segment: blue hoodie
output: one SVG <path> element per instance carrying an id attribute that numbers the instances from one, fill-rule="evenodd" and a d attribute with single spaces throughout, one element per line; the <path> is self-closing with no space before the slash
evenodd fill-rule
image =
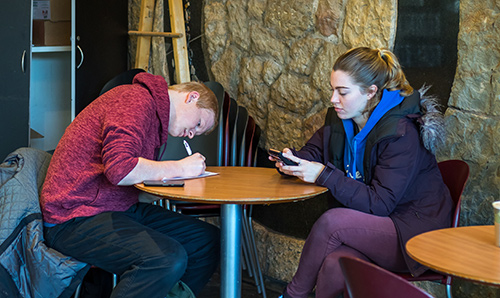
<path id="1" fill-rule="evenodd" d="M 344 164 L 347 176 L 360 181 L 364 181 L 363 161 L 367 136 L 380 119 L 390 110 L 401 103 L 404 99 L 404 97 L 400 95 L 400 90 L 393 91 L 383 90 L 382 98 L 370 116 L 362 130 L 356 134 L 355 131 L 356 125 L 352 119 L 342 120 L 345 132 L 346 132 L 346 141 L 344 151 Z"/>

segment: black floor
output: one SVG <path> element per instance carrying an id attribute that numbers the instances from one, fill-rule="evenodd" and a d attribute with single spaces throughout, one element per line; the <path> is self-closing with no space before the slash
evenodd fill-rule
<path id="1" fill-rule="evenodd" d="M 198 298 L 220 298 L 220 275 L 218 271 L 214 275 L 211 280 L 197 297 Z M 241 298 L 261 298 L 264 296 L 258 293 L 253 278 L 248 277 L 245 271 L 242 274 L 242 291 Z M 281 292 L 285 285 L 281 283 L 265 280 L 266 290 L 266 294 L 267 298 L 276 298 L 280 296 Z"/>

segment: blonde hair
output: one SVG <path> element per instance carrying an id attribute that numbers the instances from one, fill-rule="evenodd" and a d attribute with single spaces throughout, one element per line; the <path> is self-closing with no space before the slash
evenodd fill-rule
<path id="1" fill-rule="evenodd" d="M 192 81 L 194 82 L 187 82 L 173 85 L 169 86 L 169 89 L 179 92 L 186 92 L 188 93 L 194 91 L 198 92 L 200 96 L 196 104 L 198 108 L 211 110 L 214 114 L 214 124 L 212 128 L 205 133 L 206 134 L 210 133 L 216 127 L 218 123 L 219 113 L 219 107 L 217 99 L 215 95 L 212 90 L 202 83 Z"/>
<path id="2" fill-rule="evenodd" d="M 378 87 L 377 94 L 369 102 L 364 112 L 371 113 L 380 101 L 383 90 L 386 89 L 390 91 L 400 90 L 400 94 L 405 97 L 409 96 L 413 93 L 413 89 L 407 80 L 400 64 L 397 58 L 390 50 L 383 48 L 377 49 L 373 49 L 366 47 L 358 47 L 347 51 L 338 58 L 334 64 L 333 71 L 340 70 L 346 73 L 353 79 L 354 83 L 360 87 L 363 92 L 367 93 L 370 86 L 374 85 Z"/>

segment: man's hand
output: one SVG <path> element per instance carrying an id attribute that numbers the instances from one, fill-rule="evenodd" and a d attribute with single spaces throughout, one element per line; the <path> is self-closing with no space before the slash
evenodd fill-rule
<path id="1" fill-rule="evenodd" d="M 117 184 L 120 185 L 131 185 L 142 182 L 146 180 L 162 180 L 177 177 L 193 177 L 201 175 L 205 170 L 206 166 L 205 161 L 205 157 L 198 152 L 183 159 L 174 161 L 155 161 L 143 158 L 140 158 L 135 168 Z"/>
<path id="2" fill-rule="evenodd" d="M 199 153 L 195 153 L 185 158 L 178 161 L 180 169 L 182 169 L 183 173 L 179 176 L 187 177 L 191 177 L 198 176 L 205 172 L 206 167 L 206 163 L 205 162 L 206 158 L 202 155 Z"/>

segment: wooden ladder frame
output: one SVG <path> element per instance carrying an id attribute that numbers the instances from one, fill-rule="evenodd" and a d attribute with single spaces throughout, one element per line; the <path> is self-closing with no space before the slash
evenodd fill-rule
<path id="1" fill-rule="evenodd" d="M 148 71 L 149 65 L 149 59 L 151 47 L 151 37 L 156 36 L 172 38 L 172 42 L 175 68 L 175 83 L 182 83 L 191 81 L 189 68 L 184 15 L 183 4 L 182 0 L 168 0 L 170 14 L 171 32 L 152 32 L 155 0 L 142 0 L 141 5 L 141 12 L 138 31 L 128 31 L 129 35 L 138 36 L 135 64 L 135 68 L 140 68 Z"/>

